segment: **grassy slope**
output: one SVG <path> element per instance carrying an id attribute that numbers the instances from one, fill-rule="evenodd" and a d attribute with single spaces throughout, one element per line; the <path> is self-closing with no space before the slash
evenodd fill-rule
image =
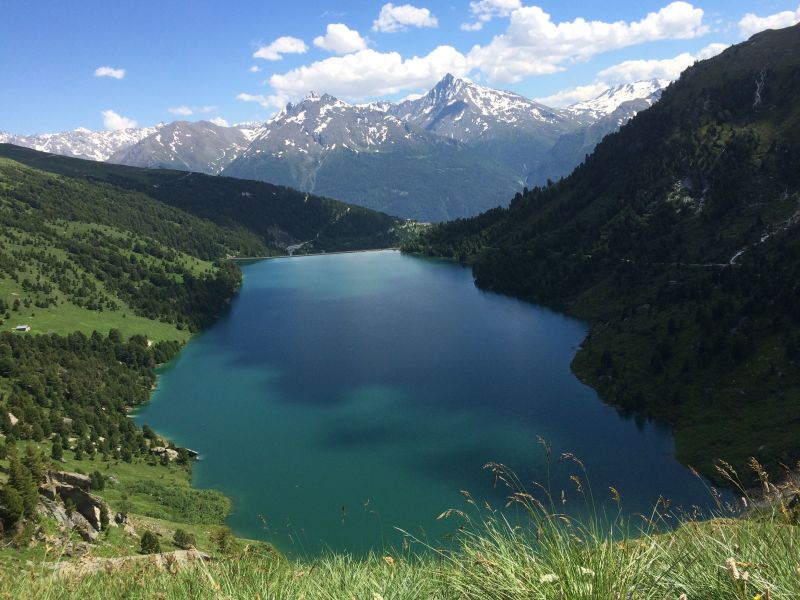
<path id="1" fill-rule="evenodd" d="M 199 277 L 213 271 L 212 263 L 177 249 L 171 257 L 161 258 L 124 248 L 122 244 L 156 244 L 163 247 L 164 237 L 159 230 L 137 221 L 136 228 L 146 234 L 133 234 L 130 228 L 125 229 L 126 215 L 105 217 L 94 212 L 89 201 L 77 211 L 72 211 L 72 205 L 65 194 L 75 194 L 82 202 L 98 188 L 90 184 L 65 181 L 55 176 L 35 171 L 5 159 L 0 159 L 0 209 L 10 215 L 0 234 L 0 244 L 6 261 L 13 260 L 0 274 L 0 299 L 10 306 L 18 299 L 23 304 L 18 311 L 9 310 L 9 318 L 4 325 L 11 328 L 19 324 L 30 324 L 33 333 L 54 333 L 62 335 L 77 331 L 89 334 L 95 330 L 105 332 L 116 327 L 125 335 L 143 334 L 153 341 L 168 340 L 186 341 L 189 335 L 187 331 L 176 328 L 175 324 L 144 317 L 113 290 L 89 272 L 79 258 L 70 252 L 68 243 L 82 239 L 89 234 L 112 244 L 120 244 L 115 254 L 129 260 L 133 256 L 149 268 L 185 271 Z M 113 301 L 118 307 L 114 310 L 88 309 L 78 297 L 61 289 L 56 277 L 67 271 L 72 272 L 76 280 L 86 276 L 97 288 L 93 295 Z M 43 200 L 42 206 L 33 208 L 15 201 L 18 185 L 22 180 L 48 186 L 37 197 Z M 130 194 L 121 199 L 133 213 L 126 220 L 139 220 L 134 202 L 154 204 L 151 200 Z M 82 211 L 113 224 L 105 225 L 80 220 Z M 24 289 L 25 279 L 50 288 L 48 292 Z M 174 217 L 168 209 L 155 212 L 152 218 L 166 220 Z M 49 206 L 45 198 L 61 197 L 61 206 Z M 246 241 L 246 248 L 258 250 L 263 247 L 255 240 Z M 223 253 L 229 248 L 224 239 L 216 252 Z M 36 224 L 34 229 L 23 217 L 32 217 Z M 100 194 L 113 193 L 111 189 L 100 188 Z M 53 271 L 50 259 L 59 266 Z M 36 306 L 37 301 L 48 306 Z M 188 226 L 195 224 L 190 218 Z"/>
<path id="2" fill-rule="evenodd" d="M 797 512 L 780 505 L 751 512 L 747 519 L 718 518 L 700 523 L 691 515 L 673 515 L 665 510 L 633 523 L 612 518 L 613 534 L 605 520 L 574 522 L 559 516 L 555 507 L 548 510 L 520 491 L 511 497 L 520 509 L 519 522 L 507 522 L 489 510 L 468 509 L 465 513 L 453 512 L 450 516 L 464 522 L 452 549 L 421 553 L 413 541 L 408 549 L 359 557 L 331 553 L 311 560 L 289 560 L 260 545 L 243 546 L 226 553 L 217 553 L 210 563 L 181 568 L 175 575 L 142 564 L 87 576 L 69 575 L 54 578 L 38 563 L 16 569 L 0 569 L 0 586 L 8 598 L 211 598 L 400 599 L 468 599 L 561 598 L 571 600 L 618 598 L 645 600 L 686 597 L 714 600 L 750 600 L 769 591 L 771 598 L 795 598 L 800 596 L 800 570 L 796 555 L 800 536 Z M 122 548 L 114 531 L 97 557 L 112 548 Z M 677 527 L 666 533 L 664 527 Z"/>

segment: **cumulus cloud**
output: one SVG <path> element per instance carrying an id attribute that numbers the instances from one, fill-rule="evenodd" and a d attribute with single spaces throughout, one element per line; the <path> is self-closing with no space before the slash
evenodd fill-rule
<path id="1" fill-rule="evenodd" d="M 479 21 L 469 23 L 462 23 L 459 28 L 463 31 L 468 31 L 468 32 L 481 30 L 483 27 L 483 23 Z"/>
<path id="2" fill-rule="evenodd" d="M 416 90 L 433 85 L 446 73 L 488 82 L 515 82 L 527 76 L 551 73 L 562 70 L 568 65 L 611 50 L 661 39 L 688 39 L 703 35 L 708 30 L 702 23 L 703 11 L 685 2 L 673 2 L 637 21 L 630 22 L 620 21 L 615 22 L 589 21 L 580 18 L 567 22 L 553 22 L 549 15 L 536 5 L 513 8 L 512 4 L 503 0 L 493 0 L 474 9 L 482 14 L 500 15 L 509 10 L 509 24 L 504 34 L 496 36 L 485 46 L 476 45 L 465 54 L 450 46 L 439 46 L 426 55 L 405 58 L 396 52 L 380 52 L 367 48 L 342 56 L 332 57 L 293 69 L 285 73 L 272 75 L 268 81 L 276 95 L 293 99 L 301 97 L 310 90 L 320 90 L 350 99 L 363 99 Z"/>
<path id="3" fill-rule="evenodd" d="M 259 47 L 253 55 L 254 58 L 260 58 L 265 60 L 274 61 L 282 60 L 284 54 L 303 54 L 309 49 L 303 40 L 289 36 L 281 36 L 268 45 Z"/>
<path id="4" fill-rule="evenodd" d="M 257 65 L 252 65 L 248 70 L 248 72 L 252 73 L 256 73 L 261 71 L 261 68 Z"/>
<path id="5" fill-rule="evenodd" d="M 96 69 L 94 73 L 94 77 L 108 77 L 120 80 L 124 78 L 126 74 L 126 69 L 121 69 L 113 68 L 109 66 L 101 66 Z"/>
<path id="6" fill-rule="evenodd" d="M 688 53 L 683 53 L 672 58 L 657 60 L 629 60 L 609 67 L 598 72 L 596 81 L 590 84 L 560 91 L 555 94 L 536 100 L 550 106 L 567 106 L 574 103 L 593 99 L 614 85 L 652 79 L 671 80 L 677 79 L 683 71 L 697 61 L 713 57 L 726 49 L 729 45 L 718 43 L 712 43 L 694 54 Z"/>
<path id="7" fill-rule="evenodd" d="M 103 123 L 104 127 L 108 130 L 117 130 L 133 128 L 137 127 L 137 122 L 134 120 L 123 116 L 110 109 L 102 111 Z"/>
<path id="8" fill-rule="evenodd" d="M 537 6 L 524 6 L 511 12 L 509 27 L 505 33 L 496 37 L 484 47 L 475 46 L 470 53 L 472 59 L 489 79 L 502 82 L 515 82 L 529 75 L 552 73 L 563 69 L 562 62 L 586 60 L 599 53 L 656 40 L 671 39 L 687 39 L 701 36 L 708 32 L 708 28 L 702 24 L 703 10 L 683 1 L 669 3 L 658 11 L 647 14 L 643 19 L 633 22 L 618 21 L 612 23 L 600 21 L 587 21 L 581 18 L 566 22 L 554 23 L 550 15 Z"/>
<path id="9" fill-rule="evenodd" d="M 705 47 L 696 54 L 684 53 L 669 59 L 655 60 L 632 60 L 626 61 L 600 71 L 597 77 L 602 81 L 612 84 L 624 83 L 649 79 L 664 79 L 673 80 L 678 78 L 683 71 L 697 61 L 712 57 L 724 50 L 728 45 L 715 43 Z"/>
<path id="10" fill-rule="evenodd" d="M 510 15 L 512 11 L 522 7 L 521 0 L 479 0 L 470 2 L 470 11 L 472 15 L 476 20 L 470 23 L 465 23 L 461 25 L 461 29 L 465 31 L 477 31 L 483 29 L 483 24 L 496 17 L 506 17 Z"/>
<path id="11" fill-rule="evenodd" d="M 316 37 L 313 41 L 314 45 L 325 50 L 338 54 L 346 54 L 365 49 L 367 46 L 366 42 L 356 30 L 349 29 L 345 24 L 339 23 L 327 24 L 326 35 Z"/>
<path id="12" fill-rule="evenodd" d="M 195 114 L 205 114 L 210 113 L 216 110 L 217 106 L 189 106 L 183 105 L 181 106 L 168 108 L 168 111 L 173 114 L 183 116 L 189 116 Z"/>
<path id="13" fill-rule="evenodd" d="M 424 28 L 434 28 L 438 26 L 438 19 L 426 8 L 419 8 L 409 4 L 405 4 L 400 6 L 396 6 L 391 3 L 387 3 L 382 6 L 379 16 L 373 23 L 372 29 L 379 32 L 390 33 L 404 31 L 409 27 Z"/>
<path id="14" fill-rule="evenodd" d="M 447 71 L 463 77 L 471 70 L 466 56 L 449 46 L 439 46 L 426 56 L 403 59 L 398 52 L 382 53 L 369 49 L 339 57 L 333 57 L 294 69 L 284 74 L 275 74 L 268 80 L 274 90 L 287 96 L 297 97 L 312 89 L 325 91 L 332 94 L 352 98 L 363 98 L 393 94 L 406 90 L 413 90 L 433 86 Z"/>
<path id="15" fill-rule="evenodd" d="M 283 94 L 262 95 L 260 94 L 256 95 L 247 93 L 241 93 L 236 96 L 236 100 L 247 102 L 255 102 L 265 108 L 273 109 L 278 108 L 283 108 L 289 100 L 289 97 Z"/>
<path id="16" fill-rule="evenodd" d="M 560 91 L 550 96 L 535 98 L 536 101 L 551 107 L 562 107 L 581 102 L 593 99 L 609 89 L 609 85 L 605 83 L 598 82 Z"/>
<path id="17" fill-rule="evenodd" d="M 229 125 L 228 121 L 223 118 L 219 117 L 215 117 L 210 119 L 209 118 L 209 122 L 221 127 L 229 127 Z"/>
<path id="18" fill-rule="evenodd" d="M 788 27 L 797 24 L 800 20 L 800 5 L 796 11 L 784 11 L 763 17 L 760 17 L 752 13 L 747 13 L 738 23 L 740 31 L 741 37 L 748 37 L 758 32 L 768 29 L 778 29 Z"/>

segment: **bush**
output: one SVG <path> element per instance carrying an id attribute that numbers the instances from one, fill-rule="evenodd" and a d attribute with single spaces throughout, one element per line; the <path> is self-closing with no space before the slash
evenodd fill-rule
<path id="1" fill-rule="evenodd" d="M 229 528 L 225 527 L 219 527 L 212 532 L 210 538 L 220 553 L 227 553 L 232 549 L 234 538 Z"/>
<path id="2" fill-rule="evenodd" d="M 141 552 L 144 554 L 151 554 L 158 553 L 161 551 L 159 538 L 152 531 L 145 531 L 141 538 L 140 544 Z"/>
<path id="3" fill-rule="evenodd" d="M 177 529 L 174 534 L 173 543 L 178 547 L 183 549 L 187 549 L 196 546 L 196 539 L 194 535 L 189 533 L 182 529 Z"/>
<path id="4" fill-rule="evenodd" d="M 76 510 L 76 504 L 72 498 L 67 498 L 64 503 L 65 507 L 65 511 L 67 515 L 71 517 Z"/>
<path id="5" fill-rule="evenodd" d="M 90 477 L 90 481 L 91 489 L 101 491 L 105 488 L 105 484 L 106 480 L 102 473 L 96 470 L 91 473 Z"/>

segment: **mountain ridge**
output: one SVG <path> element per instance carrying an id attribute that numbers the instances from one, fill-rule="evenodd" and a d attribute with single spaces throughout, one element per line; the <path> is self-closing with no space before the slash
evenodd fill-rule
<path id="1" fill-rule="evenodd" d="M 614 130 L 638 111 L 653 103 L 658 82 L 608 89 L 600 102 L 572 108 L 554 109 L 511 92 L 496 90 L 447 74 L 425 95 L 415 100 L 350 104 L 327 94 L 310 94 L 299 103 L 291 103 L 265 123 L 225 127 L 206 121 L 176 121 L 148 129 L 117 132 L 71 132 L 24 137 L 0 134 L 0 140 L 35 147 L 41 150 L 148 168 L 169 168 L 267 181 L 333 197 L 406 218 L 428 221 L 467 217 L 502 203 L 524 184 L 537 184 L 566 175 L 605 134 Z M 628 103 L 625 111 L 618 107 L 638 93 L 648 96 Z M 88 146 L 94 138 L 103 147 L 94 151 Z M 611 120 L 611 108 L 617 111 Z"/>

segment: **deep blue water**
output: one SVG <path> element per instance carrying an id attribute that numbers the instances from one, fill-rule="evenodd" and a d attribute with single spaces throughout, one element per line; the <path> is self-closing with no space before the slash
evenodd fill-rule
<path id="1" fill-rule="evenodd" d="M 201 451 L 202 459 L 194 465 L 194 485 L 222 490 L 235 501 L 229 524 L 237 534 L 268 540 L 283 550 L 313 553 L 324 547 L 357 552 L 401 541 L 397 527 L 435 542 L 455 525 L 434 520 L 445 508 L 466 508 L 460 489 L 501 507 L 508 490 L 496 487 L 483 465 L 491 460 L 511 466 L 524 482 L 547 480 L 547 461 L 537 435 L 552 444 L 551 487 L 557 499 L 565 489 L 569 509 L 583 502 L 566 476 L 577 472 L 575 463 L 557 461 L 561 452 L 573 452 L 585 463 L 596 497 L 607 498 L 610 484 L 620 490 L 625 510 L 648 512 L 661 494 L 680 504 L 708 503 L 706 487 L 673 459 L 673 442 L 667 429 L 622 418 L 571 373 L 569 364 L 588 329 L 585 324 L 547 309 L 476 289 L 469 270 L 448 262 L 423 259 L 386 251 L 380 252 L 266 260 L 244 266 L 245 284 L 227 315 L 189 343 L 176 360 L 163 370 L 153 401 L 136 417 L 181 444 Z"/>

